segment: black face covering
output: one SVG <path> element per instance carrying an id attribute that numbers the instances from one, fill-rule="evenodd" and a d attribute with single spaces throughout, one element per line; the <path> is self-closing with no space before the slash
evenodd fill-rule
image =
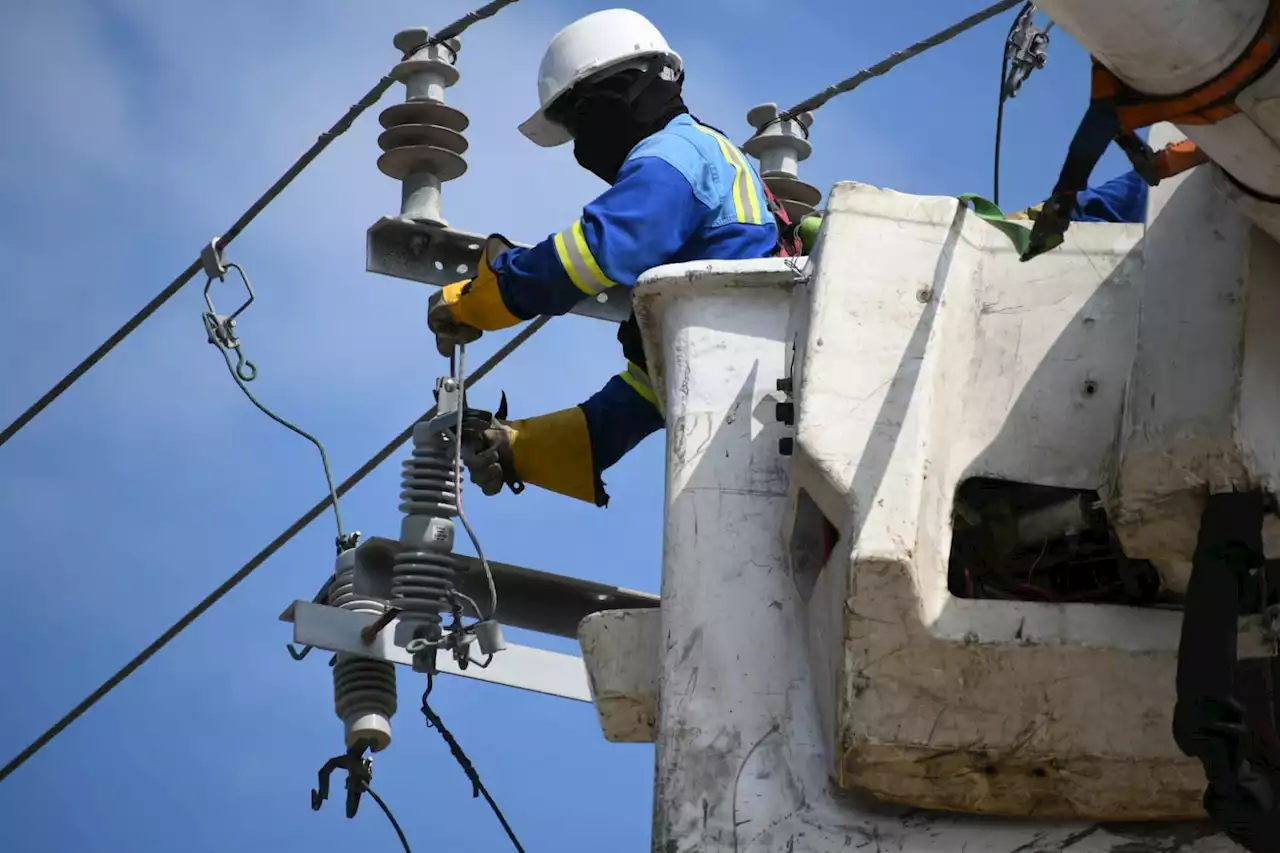
<path id="1" fill-rule="evenodd" d="M 612 185 L 626 157 L 639 142 L 666 126 L 673 118 L 688 111 L 681 98 L 682 78 L 672 81 L 660 79 L 661 63 L 656 63 L 646 71 L 630 70 L 609 77 L 579 95 L 571 95 L 572 100 L 557 117 L 574 135 L 574 156 L 581 166 Z"/>

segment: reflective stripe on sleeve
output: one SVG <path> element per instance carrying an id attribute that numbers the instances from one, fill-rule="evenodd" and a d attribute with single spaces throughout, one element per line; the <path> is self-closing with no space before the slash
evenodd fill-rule
<path id="1" fill-rule="evenodd" d="M 559 260 L 574 285 L 587 295 L 597 295 L 607 289 L 617 285 L 604 274 L 591 252 L 586 241 L 580 218 L 571 226 L 555 236 L 554 242 Z"/>
<path id="2" fill-rule="evenodd" d="M 651 382 L 646 372 L 633 362 L 628 359 L 626 369 L 619 375 L 625 382 L 643 398 L 657 407 L 658 403 L 656 395 L 652 388 Z"/>

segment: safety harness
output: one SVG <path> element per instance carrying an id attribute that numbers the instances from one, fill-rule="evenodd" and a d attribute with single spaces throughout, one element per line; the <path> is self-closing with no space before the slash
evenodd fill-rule
<path id="1" fill-rule="evenodd" d="M 1229 837 L 1253 853 L 1280 853 L 1280 756 L 1276 747 L 1274 713 L 1269 704 L 1266 719 L 1251 720 L 1239 697 L 1234 678 L 1237 667 L 1237 638 L 1242 589 L 1257 581 L 1254 571 L 1265 571 L 1262 544 L 1263 497 L 1258 493 L 1233 492 L 1209 496 L 1203 515 L 1185 600 L 1178 659 L 1173 735 L 1180 751 L 1201 761 L 1208 783 L 1202 803 L 1212 819 Z"/>
<path id="2" fill-rule="evenodd" d="M 797 229 L 798 223 L 792 223 L 786 210 L 776 198 L 762 178 L 761 182 L 767 202 L 768 208 L 774 217 L 778 232 L 778 241 L 774 257 L 800 257 L 803 253 L 802 243 Z"/>
<path id="3" fill-rule="evenodd" d="M 1280 58 L 1280 0 L 1271 0 L 1260 28 L 1242 54 L 1214 78 L 1185 92 L 1168 96 L 1154 96 L 1135 91 L 1093 57 L 1090 104 L 1070 144 L 1067 155 L 1052 195 L 1037 217 L 1021 260 L 1026 261 L 1062 243 L 1079 193 L 1085 190 L 1092 172 L 1112 141 L 1119 145 L 1142 178 L 1152 187 L 1160 181 L 1156 153 L 1135 132 L 1163 120 L 1185 125 L 1212 125 L 1241 111 L 1235 101 L 1238 95 L 1270 70 Z"/>

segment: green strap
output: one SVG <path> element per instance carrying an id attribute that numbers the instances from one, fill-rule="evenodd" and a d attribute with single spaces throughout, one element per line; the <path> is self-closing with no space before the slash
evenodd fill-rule
<path id="1" fill-rule="evenodd" d="M 1008 219 L 996 204 L 975 194 L 964 194 L 957 197 L 961 203 L 972 207 L 978 217 L 994 226 L 1008 237 L 1019 255 L 1021 260 L 1025 262 L 1061 244 L 1063 240 L 1062 236 L 1051 237 L 1045 246 L 1033 252 L 1030 247 L 1031 229 Z"/>

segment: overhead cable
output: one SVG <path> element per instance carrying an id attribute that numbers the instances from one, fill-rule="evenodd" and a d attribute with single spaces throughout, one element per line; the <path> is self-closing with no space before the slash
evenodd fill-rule
<path id="1" fill-rule="evenodd" d="M 885 74 L 900 64 L 934 47 L 944 43 L 987 20 L 1019 4 L 1025 0 L 1000 0 L 1000 1 L 901 51 L 896 51 L 883 60 L 834 85 L 829 86 L 819 93 L 799 103 L 780 115 L 769 124 L 793 120 L 803 113 L 816 110 L 838 95 L 851 91 L 868 80 Z"/>
<path id="2" fill-rule="evenodd" d="M 104 682 L 64 716 L 0 769 L 0 783 L 9 776 L 152 657 L 237 586 L 330 506 L 333 497 L 327 495 L 318 502 L 129 662 Z M 411 437 L 414 425 L 410 425 L 340 484 L 335 491 L 340 498 L 389 457 Z M 552 318 L 544 316 L 536 319 L 514 336 L 471 374 L 470 381 L 474 385 Z M 420 420 L 433 418 L 437 410 L 433 406 Z"/>
<path id="3" fill-rule="evenodd" d="M 1034 2 L 1028 1 L 1014 18 L 1002 47 L 1001 77 L 996 119 L 993 164 L 993 184 L 992 203 L 999 206 L 1002 141 L 1004 114 L 1006 102 L 1017 94 L 1022 85 L 1034 70 L 1044 67 L 1047 57 L 1046 52 L 1049 42 L 1049 33 L 1054 24 L 1053 20 L 1042 30 L 1035 27 L 1034 18 L 1037 8 Z"/>
<path id="4" fill-rule="evenodd" d="M 454 758 L 472 783 L 473 789 L 473 798 L 483 796 L 518 853 L 525 853 L 523 846 L 496 801 L 483 783 L 478 772 L 453 735 L 445 726 L 442 720 L 429 704 L 429 698 L 433 688 L 433 676 L 427 672 L 427 686 L 422 696 L 421 710 L 426 720 L 428 727 L 436 729 L 449 747 Z"/>
<path id="5" fill-rule="evenodd" d="M 267 417 L 311 443 L 319 452 L 337 529 L 336 543 L 340 552 L 345 546 L 345 535 L 338 496 L 335 488 L 327 450 L 319 439 L 276 413 L 259 400 L 247 385 L 258 376 L 257 366 L 245 356 L 242 342 L 235 330 L 237 317 L 254 302 L 256 297 L 250 280 L 240 264 L 219 262 L 210 270 L 204 289 L 204 297 L 207 310 L 201 315 L 209 343 L 217 347 L 233 380 L 250 402 Z M 231 269 L 237 272 L 247 292 L 247 300 L 230 315 L 218 314 L 210 292 L 216 277 L 220 282 Z M 232 364 L 232 352 L 236 353 L 236 363 Z"/>
<path id="6" fill-rule="evenodd" d="M 11 423 L 0 432 L 0 446 L 4 445 L 32 420 L 59 397 L 186 285 L 202 269 L 202 260 L 197 258 L 158 294 L 97 348 Z M 338 137 L 347 131 L 361 114 L 376 103 L 397 82 L 389 75 L 385 75 L 328 130 L 321 134 L 309 149 L 249 207 L 215 243 L 219 250 L 223 250 L 308 166 Z M 455 38 L 476 22 L 494 16 L 498 11 L 518 0 L 494 0 L 445 27 L 424 43 L 405 53 L 405 59 L 423 49 Z"/>
<path id="7" fill-rule="evenodd" d="M 397 835 L 403 849 L 404 853 L 412 853 L 408 840 L 399 823 L 386 803 L 376 791 L 366 783 L 362 782 L 363 792 L 372 798 L 387 818 Z"/>
<path id="8" fill-rule="evenodd" d="M 481 619 L 496 620 L 498 598 L 493 573 L 479 538 L 466 515 L 461 477 L 463 467 L 462 440 L 454 442 L 455 498 L 458 518 L 468 535 L 486 578 L 489 594 L 489 608 L 487 618 L 473 600 L 472 606 Z M 458 407 L 454 434 L 461 438 L 463 431 L 467 381 L 465 369 L 466 344 L 459 344 L 450 360 L 452 376 L 458 384 L 461 403 Z M 468 598 L 455 590 L 454 594 L 464 599 Z"/>

